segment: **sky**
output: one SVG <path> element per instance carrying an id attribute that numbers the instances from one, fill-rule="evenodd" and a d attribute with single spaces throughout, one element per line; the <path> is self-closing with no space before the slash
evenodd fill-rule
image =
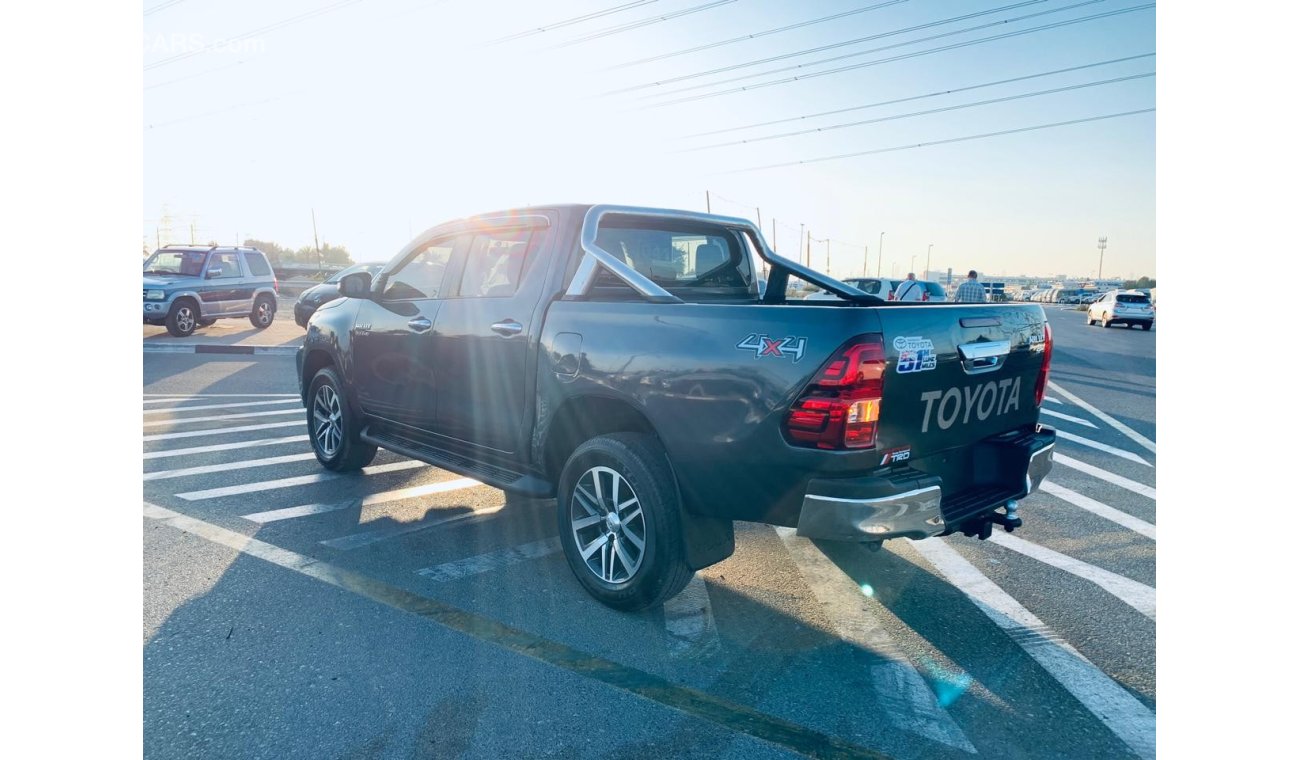
<path id="1" fill-rule="evenodd" d="M 1103 276 L 1155 276 L 1155 115 L 1155 8 L 1140 0 L 822 0 L 585 0 L 538 3 L 461 0 L 144 0 L 144 242 L 151 250 L 170 226 L 172 242 L 215 241 L 271 240 L 291 248 L 313 244 L 313 210 L 320 242 L 346 246 L 358 261 L 386 261 L 423 230 L 453 218 L 531 204 L 597 202 L 702 210 L 757 219 L 779 254 L 801 256 L 811 233 L 813 267 L 846 276 L 881 274 L 930 271 L 976 269 L 988 275 L 1097 276 L 1099 235 L 1108 237 Z M 970 137 L 1116 114 L 1128 115 L 977 139 Z M 836 19 L 773 34 L 762 32 L 839 14 Z M 1013 34 L 1077 19 L 1079 23 Z"/>

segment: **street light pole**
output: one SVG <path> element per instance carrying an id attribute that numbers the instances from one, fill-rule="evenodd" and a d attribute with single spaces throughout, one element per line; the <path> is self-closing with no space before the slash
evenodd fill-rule
<path id="1" fill-rule="evenodd" d="M 885 233 L 881 231 L 878 247 L 878 266 L 877 277 L 879 277 L 881 273 L 881 268 L 883 264 L 883 237 Z"/>
<path id="2" fill-rule="evenodd" d="M 1099 250 L 1099 257 L 1098 280 L 1100 281 L 1102 277 L 1102 262 L 1104 258 L 1104 252 L 1107 246 L 1108 238 L 1104 236 L 1098 238 L 1097 246 Z"/>
<path id="3" fill-rule="evenodd" d="M 930 269 L 931 255 L 931 251 L 933 247 L 933 243 L 930 243 L 927 249 L 926 270 L 926 275 L 928 278 L 928 273 Z"/>
<path id="4" fill-rule="evenodd" d="M 914 265 L 916 255 L 912 255 L 910 260 L 909 267 L 909 273 L 915 274 Z"/>
<path id="5" fill-rule="evenodd" d="M 864 245 L 863 275 L 863 277 L 867 277 L 867 273 L 869 250 L 869 246 Z"/>

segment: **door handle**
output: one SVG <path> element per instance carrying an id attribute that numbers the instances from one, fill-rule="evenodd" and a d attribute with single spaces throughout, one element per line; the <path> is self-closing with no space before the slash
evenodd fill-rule
<path id="1" fill-rule="evenodd" d="M 490 327 L 493 331 L 503 336 L 507 337 L 519 334 L 523 331 L 523 325 L 511 319 L 495 323 Z"/>
<path id="2" fill-rule="evenodd" d="M 412 330 L 418 333 L 426 332 L 433 326 L 429 319 L 422 317 L 417 317 L 408 321 L 408 327 Z"/>
<path id="3" fill-rule="evenodd" d="M 1001 366 L 1010 352 L 1010 341 L 980 341 L 957 346 L 964 370 L 967 374 L 976 374 L 994 370 Z"/>

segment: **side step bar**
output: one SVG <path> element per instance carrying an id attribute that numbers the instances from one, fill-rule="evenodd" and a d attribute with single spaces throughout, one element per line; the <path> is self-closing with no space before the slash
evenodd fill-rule
<path id="1" fill-rule="evenodd" d="M 549 498 L 555 495 L 555 485 L 534 475 L 521 473 L 501 467 L 477 461 L 465 456 L 432 446 L 388 430 L 367 426 L 361 433 L 360 438 L 367 443 L 379 446 L 393 452 L 479 481 L 485 484 L 513 493 L 532 498 Z"/>

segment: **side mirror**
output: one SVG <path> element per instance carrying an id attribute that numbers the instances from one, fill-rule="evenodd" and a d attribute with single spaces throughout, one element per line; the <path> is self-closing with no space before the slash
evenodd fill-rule
<path id="1" fill-rule="evenodd" d="M 206 274 L 205 279 L 211 279 L 216 278 L 221 276 L 223 271 L 221 267 L 213 267 L 208 270 Z"/>
<path id="2" fill-rule="evenodd" d="M 371 298 L 372 275 L 368 272 L 357 272 L 343 277 L 339 284 L 339 291 L 342 296 L 356 298 Z"/>

